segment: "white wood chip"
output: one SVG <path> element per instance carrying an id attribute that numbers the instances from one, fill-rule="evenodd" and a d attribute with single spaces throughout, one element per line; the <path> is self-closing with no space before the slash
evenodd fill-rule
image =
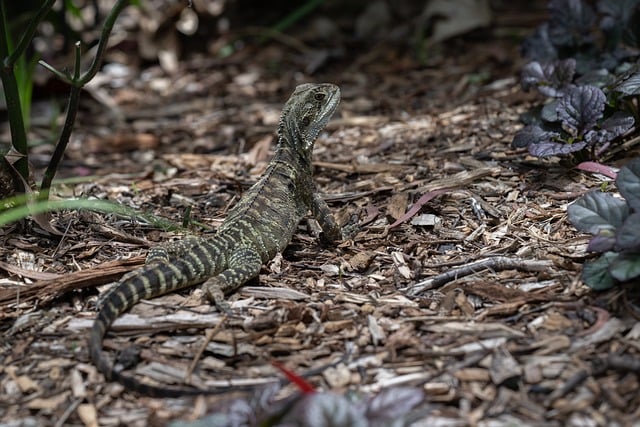
<path id="1" fill-rule="evenodd" d="M 372 342 L 376 347 L 382 343 L 386 340 L 386 335 L 384 331 L 380 326 L 377 321 L 375 317 L 369 314 L 368 319 L 368 326 L 371 336 Z"/>

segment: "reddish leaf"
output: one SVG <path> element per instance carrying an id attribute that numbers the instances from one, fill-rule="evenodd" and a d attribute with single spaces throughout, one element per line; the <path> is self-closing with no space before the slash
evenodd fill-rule
<path id="1" fill-rule="evenodd" d="M 417 214 L 423 205 L 437 196 L 446 193 L 452 189 L 446 188 L 441 189 L 430 191 L 421 196 L 418 201 L 411 206 L 408 211 L 389 226 L 389 229 L 394 228 L 410 219 Z"/>
<path id="2" fill-rule="evenodd" d="M 271 365 L 280 370 L 287 378 L 290 382 L 294 384 L 305 394 L 311 394 L 316 393 L 315 388 L 308 382 L 303 378 L 287 368 L 278 361 L 272 360 Z"/>
<path id="3" fill-rule="evenodd" d="M 595 162 L 587 161 L 579 164 L 575 167 L 578 169 L 589 172 L 598 173 L 613 179 L 616 179 L 617 174 L 611 167 Z"/>

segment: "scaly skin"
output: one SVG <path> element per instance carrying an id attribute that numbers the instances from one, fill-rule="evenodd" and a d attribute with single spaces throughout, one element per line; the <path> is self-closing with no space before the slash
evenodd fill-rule
<path id="1" fill-rule="evenodd" d="M 213 238 L 190 238 L 150 250 L 144 266 L 125 275 L 101 301 L 90 335 L 89 348 L 93 361 L 108 381 L 118 381 L 128 389 L 146 395 L 164 397 L 225 392 L 231 389 L 202 390 L 184 387 L 161 387 L 145 384 L 116 370 L 102 350 L 102 341 L 106 332 L 119 315 L 133 306 L 141 299 L 148 299 L 203 282 L 203 289 L 210 300 L 223 310 L 229 309 L 224 297 L 258 274 L 262 265 L 271 259 L 288 245 L 300 220 L 311 210 L 323 229 L 324 236 L 330 241 L 340 239 L 341 232 L 326 204 L 318 195 L 312 179 L 311 157 L 315 140 L 337 108 L 340 98 L 339 88 L 331 84 L 304 84 L 297 87 L 284 107 L 278 129 L 278 142 L 274 156 L 261 178 L 244 195 L 231 211 Z"/>

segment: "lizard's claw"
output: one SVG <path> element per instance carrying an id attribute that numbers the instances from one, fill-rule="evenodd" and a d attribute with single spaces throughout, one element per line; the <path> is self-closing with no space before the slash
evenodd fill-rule
<path id="1" fill-rule="evenodd" d="M 219 282 L 218 277 L 213 277 L 203 283 L 202 288 L 208 300 L 214 304 L 219 311 L 227 315 L 231 314 L 231 307 L 229 303 L 225 300 L 225 296 L 220 283 Z"/>

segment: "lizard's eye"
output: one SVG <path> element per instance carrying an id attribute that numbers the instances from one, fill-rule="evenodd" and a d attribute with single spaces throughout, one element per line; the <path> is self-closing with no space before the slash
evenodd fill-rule
<path id="1" fill-rule="evenodd" d="M 314 99 L 318 101 L 322 101 L 324 99 L 326 95 L 323 93 L 317 93 L 314 95 Z"/>
<path id="2" fill-rule="evenodd" d="M 304 116 L 301 122 L 304 127 L 307 127 L 310 123 L 311 120 L 309 116 Z"/>

